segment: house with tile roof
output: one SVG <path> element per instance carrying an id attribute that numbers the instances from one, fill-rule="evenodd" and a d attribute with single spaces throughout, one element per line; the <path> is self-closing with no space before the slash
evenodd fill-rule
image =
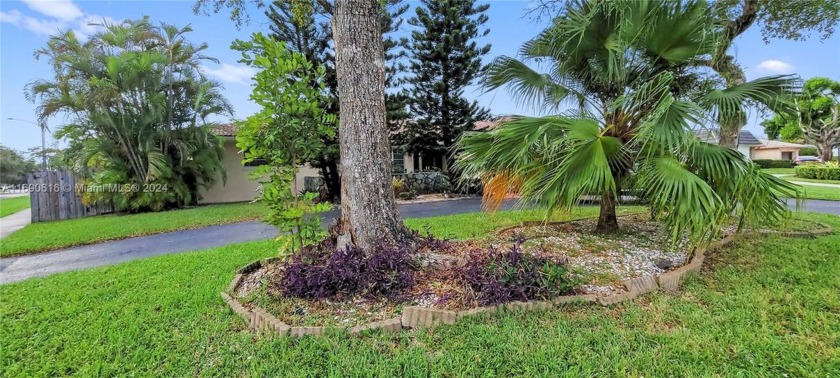
<path id="1" fill-rule="evenodd" d="M 736 150 L 746 157 L 752 160 L 752 150 L 754 147 L 762 145 L 762 142 L 755 137 L 752 133 L 747 130 L 741 130 L 736 140 Z M 695 135 L 702 141 L 713 144 L 718 144 L 720 138 L 719 129 L 704 129 L 700 130 L 696 130 Z"/>
<path id="2" fill-rule="evenodd" d="M 741 130 L 736 141 L 738 151 L 750 160 L 795 160 L 799 155 L 799 151 L 804 148 L 815 148 L 811 145 L 799 144 L 766 139 L 760 140 L 747 130 Z M 718 129 L 705 129 L 703 130 L 697 130 L 695 133 L 699 139 L 708 143 L 717 144 L 719 140 L 719 133 Z"/>
<path id="3" fill-rule="evenodd" d="M 751 159 L 756 160 L 795 160 L 800 154 L 800 150 L 804 148 L 815 148 L 815 146 L 811 145 L 792 143 L 773 140 L 761 140 L 762 144 L 753 148 Z"/>

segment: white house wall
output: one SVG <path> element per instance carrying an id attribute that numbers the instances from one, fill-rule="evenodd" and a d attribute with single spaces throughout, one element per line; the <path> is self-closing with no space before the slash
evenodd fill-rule
<path id="1" fill-rule="evenodd" d="M 209 190 L 200 189 L 199 193 L 202 197 L 199 203 L 223 203 L 253 201 L 258 195 L 259 184 L 250 178 L 250 174 L 255 168 L 242 165 L 243 157 L 232 138 L 224 138 L 224 153 L 222 162 L 227 174 L 227 180 L 223 183 L 220 177 Z M 319 170 L 308 165 L 300 166 L 295 179 L 295 189 L 298 193 L 303 190 L 306 177 L 319 177 Z"/>
<path id="2" fill-rule="evenodd" d="M 740 145 L 737 147 L 737 151 L 739 152 L 748 159 L 751 159 L 751 153 L 750 149 L 751 145 Z"/>

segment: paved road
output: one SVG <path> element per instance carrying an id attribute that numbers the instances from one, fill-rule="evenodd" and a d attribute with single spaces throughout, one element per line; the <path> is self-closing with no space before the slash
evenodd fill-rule
<path id="1" fill-rule="evenodd" d="M 837 215 L 840 216 L 840 201 L 811 200 L 803 200 L 803 201 L 799 210 L 803 211 L 824 213 Z M 788 206 L 792 209 L 796 210 L 796 201 L 792 198 L 787 200 Z"/>
<path id="2" fill-rule="evenodd" d="M 65 249 L 33 255 L 4 258 L 0 259 L 0 283 L 7 283 L 62 272 L 114 264 L 147 257 L 204 249 L 236 243 L 270 238 L 277 235 L 277 229 L 259 222 L 243 222 L 239 223 L 139 237 Z M 481 201 L 478 197 L 456 200 L 399 205 L 399 210 L 404 218 L 418 218 L 481 211 Z M 330 222 L 337 217 L 338 212 L 334 211 L 326 214 L 325 223 Z M 511 202 L 505 207 L 512 207 Z"/>
<path id="3" fill-rule="evenodd" d="M 199 250 L 236 243 L 270 238 L 277 235 L 276 229 L 258 222 L 239 223 L 140 237 L 66 249 L 34 255 L 0 259 L 0 284 L 63 272 L 113 264 L 153 256 Z M 480 199 L 476 198 L 427 203 L 402 205 L 398 208 L 404 218 L 417 218 L 479 211 L 481 207 Z M 802 210 L 828 213 L 840 215 L 840 201 L 825 201 L 809 200 L 804 202 Z M 329 221 L 337 217 L 337 212 L 331 212 L 325 217 Z M 791 200 L 789 204 L 793 209 L 796 202 Z M 511 207 L 514 203 L 507 203 L 505 207 Z"/>

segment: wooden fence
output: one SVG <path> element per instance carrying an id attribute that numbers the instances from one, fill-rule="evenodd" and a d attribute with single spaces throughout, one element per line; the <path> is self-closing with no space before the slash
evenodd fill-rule
<path id="1" fill-rule="evenodd" d="M 82 196 L 84 189 L 82 183 L 78 181 L 73 173 L 69 171 L 40 171 L 28 175 L 28 189 L 30 194 L 32 223 L 37 222 L 70 219 L 112 212 L 112 205 L 102 203 L 86 205 L 82 202 Z"/>

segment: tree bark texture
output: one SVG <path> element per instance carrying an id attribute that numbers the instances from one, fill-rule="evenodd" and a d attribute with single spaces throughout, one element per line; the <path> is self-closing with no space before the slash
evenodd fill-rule
<path id="1" fill-rule="evenodd" d="M 380 23 L 380 5 L 378 0 L 335 0 L 332 24 L 336 55 L 337 86 L 340 108 L 339 127 L 341 186 L 341 215 L 338 226 L 338 248 L 350 245 L 370 250 L 381 242 L 404 242 L 408 234 L 398 214 L 392 186 L 389 131 L 386 121 L 385 92 L 385 66 Z"/>
<path id="2" fill-rule="evenodd" d="M 616 210 L 616 195 L 611 191 L 605 191 L 601 197 L 599 219 L 596 227 L 596 231 L 601 232 L 616 232 L 619 228 L 617 221 Z"/>

